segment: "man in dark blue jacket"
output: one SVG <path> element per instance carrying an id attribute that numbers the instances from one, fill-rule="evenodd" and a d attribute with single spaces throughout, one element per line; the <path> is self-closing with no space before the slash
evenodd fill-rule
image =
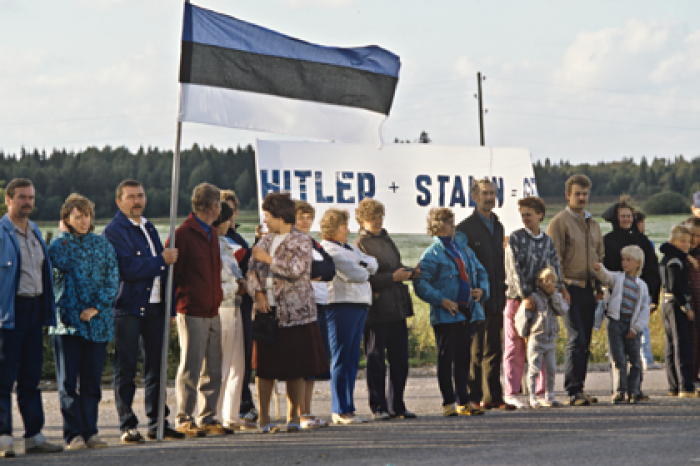
<path id="1" fill-rule="evenodd" d="M 116 251 L 119 267 L 119 290 L 114 302 L 115 330 L 114 387 L 115 401 L 120 420 L 121 443 L 142 443 L 146 439 L 137 431 L 138 420 L 132 409 L 132 405 L 136 388 L 135 379 L 140 342 L 143 348 L 144 362 L 146 415 L 149 419 L 147 435 L 149 439 L 157 439 L 157 427 L 160 385 L 161 355 L 163 343 L 163 320 L 165 316 L 164 294 L 167 277 L 167 266 L 176 262 L 178 254 L 177 249 L 164 250 L 158 234 L 152 223 L 142 216 L 146 203 L 146 195 L 142 184 L 134 180 L 124 180 L 116 189 L 116 200 L 119 210 L 114 218 L 106 227 L 103 234 L 110 242 Z M 164 439 L 184 439 L 185 435 L 170 428 L 165 420 Z M 166 419 L 170 411 L 166 404 L 165 413 Z"/>

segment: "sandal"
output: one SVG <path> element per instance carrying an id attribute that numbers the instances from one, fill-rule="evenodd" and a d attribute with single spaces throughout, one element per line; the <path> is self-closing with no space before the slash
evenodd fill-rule
<path id="1" fill-rule="evenodd" d="M 305 415 L 307 416 L 302 416 L 300 423 L 302 429 L 306 430 L 309 429 L 316 429 L 321 427 L 320 423 L 320 419 L 310 415 Z"/>
<path id="2" fill-rule="evenodd" d="M 279 429 L 274 423 L 271 423 L 267 425 L 260 428 L 261 433 L 266 434 L 271 434 L 276 433 L 280 430 Z"/>

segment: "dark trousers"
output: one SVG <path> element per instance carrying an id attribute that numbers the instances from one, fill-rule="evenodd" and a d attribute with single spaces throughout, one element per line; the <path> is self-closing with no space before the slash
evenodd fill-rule
<path id="1" fill-rule="evenodd" d="M 247 294 L 243 296 L 241 306 L 241 313 L 243 325 L 245 361 L 245 369 L 241 399 L 241 403 L 239 413 L 244 414 L 248 412 L 255 407 L 251 390 L 250 389 L 250 383 L 252 372 L 252 350 L 253 346 L 252 329 L 252 300 Z"/>
<path id="2" fill-rule="evenodd" d="M 692 370 L 692 347 L 690 337 L 689 322 L 685 313 L 675 303 L 664 303 L 662 310 L 662 317 L 666 336 L 665 349 L 665 369 L 670 391 L 676 392 L 680 391 L 695 392 Z"/>
<path id="3" fill-rule="evenodd" d="M 12 435 L 12 409 L 11 396 L 15 382 L 18 406 L 25 428 L 25 438 L 30 438 L 40 433 L 44 425 L 44 414 L 39 386 L 42 372 L 43 351 L 42 331 L 44 298 L 42 296 L 35 298 L 15 298 L 15 329 L 0 328 L 0 435 Z"/>
<path id="4" fill-rule="evenodd" d="M 472 400 L 476 402 L 493 403 L 499 404 L 503 403 L 503 390 L 500 379 L 503 356 L 502 336 L 503 324 L 502 308 L 495 312 L 485 312 L 485 320 L 477 323 L 471 349 L 471 360 L 469 382 L 469 389 Z"/>
<path id="5" fill-rule="evenodd" d="M 115 317 L 114 393 L 115 397 L 115 402 L 119 416 L 121 432 L 135 428 L 138 424 L 138 420 L 132 408 L 133 401 L 136 390 L 136 385 L 134 381 L 136 374 L 139 349 L 139 344 L 143 352 L 145 389 L 145 402 L 146 414 L 149 420 L 147 429 L 152 430 L 157 429 L 160 383 L 161 357 L 163 342 L 163 332 L 165 313 L 163 303 L 149 305 L 145 317 L 133 316 L 125 316 Z M 165 409 L 166 425 L 169 409 L 166 403 Z"/>
<path id="6" fill-rule="evenodd" d="M 403 414 L 406 410 L 403 397 L 409 370 L 409 363 L 408 330 L 405 319 L 391 323 L 366 326 L 364 332 L 364 344 L 366 360 L 366 377 L 369 395 L 369 404 L 373 413 L 382 412 L 388 412 L 392 414 Z M 389 383 L 386 387 L 386 359 L 389 364 Z"/>
<path id="7" fill-rule="evenodd" d="M 570 396 L 583 391 L 585 381 L 590 350 L 589 351 L 595 314 L 596 303 L 593 288 L 589 285 L 585 288 L 572 285 L 567 287 L 571 300 L 569 311 L 562 318 L 566 328 L 567 340 L 565 359 L 565 371 L 564 388 Z"/>
<path id="8" fill-rule="evenodd" d="M 80 436 L 86 440 L 97 434 L 98 408 L 101 398 L 101 380 L 107 343 L 98 343 L 89 341 L 79 336 L 61 335 L 53 335 L 51 339 L 54 351 L 60 406 L 63 419 L 63 435 L 66 443 L 70 443 L 75 437 Z"/>
<path id="9" fill-rule="evenodd" d="M 472 341 L 474 337 L 475 324 L 463 321 L 455 323 L 438 324 L 433 326 L 438 351 L 437 364 L 437 373 L 439 388 L 443 397 L 443 407 L 456 402 L 460 405 L 466 405 L 470 399 L 468 388 Z"/>

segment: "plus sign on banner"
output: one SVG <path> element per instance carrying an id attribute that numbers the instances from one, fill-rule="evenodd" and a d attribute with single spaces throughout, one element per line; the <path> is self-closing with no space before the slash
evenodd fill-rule
<path id="1" fill-rule="evenodd" d="M 473 179 L 487 177 L 493 180 L 497 188 L 497 206 L 494 212 L 501 218 L 507 233 L 521 226 L 516 200 L 526 196 L 538 195 L 529 150 L 510 148 L 443 146 L 428 144 L 389 144 L 380 149 L 368 146 L 326 143 L 286 142 L 257 140 L 256 145 L 257 180 L 259 206 L 267 192 L 290 192 L 293 198 L 305 200 L 314 206 L 316 213 L 313 230 L 318 231 L 320 219 L 327 208 L 334 207 L 348 210 L 351 215 L 350 229 L 357 232 L 354 211 L 360 201 L 366 197 L 374 198 L 384 203 L 386 212 L 384 226 L 391 233 L 425 233 L 426 217 L 431 207 L 450 207 L 455 211 L 457 223 L 471 213 L 475 205 L 469 194 L 469 188 Z"/>

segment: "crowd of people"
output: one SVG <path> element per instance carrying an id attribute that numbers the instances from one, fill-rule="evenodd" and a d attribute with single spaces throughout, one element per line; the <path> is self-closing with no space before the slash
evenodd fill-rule
<path id="1" fill-rule="evenodd" d="M 599 224 L 586 209 L 592 182 L 584 175 L 574 175 L 564 185 L 568 206 L 541 229 L 547 207 L 540 197 L 528 197 L 518 201 L 523 227 L 507 236 L 495 212 L 496 186 L 486 178 L 474 181 L 470 194 L 477 208 L 458 225 L 451 208 L 431 208 L 425 230 L 434 239 L 414 268 L 406 265 L 383 223 L 387 212 L 379 199 L 363 198 L 354 215 L 361 229 L 354 243 L 348 243 L 350 213 L 331 207 L 320 218 L 320 243 L 309 234 L 316 215 L 313 205 L 284 193 L 268 193 L 261 207 L 265 217 L 252 248 L 237 231 L 238 202 L 235 193 L 202 182 L 192 193 L 192 212 L 175 234 L 173 247 L 164 246 L 153 224 L 145 216 L 146 188 L 136 180 L 124 180 L 116 189 L 117 214 L 100 235 L 94 233 L 95 204 L 80 194 L 70 194 L 60 212 L 60 234 L 47 247 L 37 226 L 28 219 L 35 205 L 35 187 L 29 179 L 14 179 L 6 187 L 7 214 L 0 220 L 0 457 L 14 457 L 11 393 L 15 390 L 24 427 L 25 453 L 47 453 L 109 446 L 98 434 L 101 381 L 107 344 L 114 339 L 114 393 L 122 443 L 136 444 L 157 438 L 163 329 L 166 318 L 177 324 L 180 352 L 177 374 L 175 425 L 168 423 L 170 409 L 165 405 L 164 439 L 226 435 L 245 428 L 272 434 L 280 429 L 270 418 L 270 402 L 276 381 L 286 382 L 287 432 L 327 427 L 330 422 L 312 414 L 315 380 L 331 380 L 331 422 L 338 425 L 362 424 L 370 420 L 356 414 L 354 392 L 363 344 L 366 361 L 368 402 L 374 421 L 416 418 L 403 401 L 409 370 L 409 319 L 414 313 L 408 282 L 412 282 L 416 295 L 428 304 L 437 348 L 437 376 L 444 416 L 477 416 L 493 410 L 589 405 L 599 401 L 584 390 L 593 328 L 605 320 L 614 382 L 611 403 L 638 403 L 649 399 L 642 391 L 643 369 L 652 367 L 648 321 L 660 304 L 666 336 L 665 366 L 669 396 L 700 398 L 695 386 L 700 373 L 700 278 L 700 192 L 694 195 L 693 217 L 672 228 L 669 241 L 659 247 L 664 258 L 659 262 L 653 244 L 644 234 L 644 216 L 623 197 L 602 215 L 614 228 L 603 237 Z M 48 327 L 54 352 L 65 447 L 50 442 L 43 436 L 44 414 L 39 384 L 42 368 L 42 327 Z M 564 376 L 565 404 L 554 397 L 559 317 L 566 329 Z M 146 430 L 144 437 L 133 409 L 139 351 L 143 354 Z M 168 267 L 173 266 L 172 309 L 165 309 Z M 248 384 L 255 369 L 257 409 Z"/>

